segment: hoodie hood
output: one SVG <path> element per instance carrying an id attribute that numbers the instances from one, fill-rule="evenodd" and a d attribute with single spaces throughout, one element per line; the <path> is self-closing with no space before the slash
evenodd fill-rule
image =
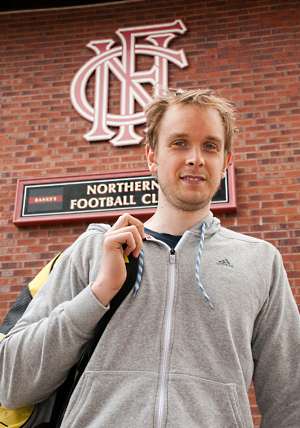
<path id="1" fill-rule="evenodd" d="M 96 231 L 104 233 L 108 231 L 111 227 L 109 224 L 99 223 L 92 223 L 88 226 L 87 231 L 87 232 Z"/>
<path id="2" fill-rule="evenodd" d="M 208 237 L 212 236 L 220 230 L 220 220 L 216 217 L 214 217 L 212 212 L 210 211 L 208 215 L 205 217 L 199 222 L 193 226 L 192 227 L 189 231 L 199 236 L 200 238 L 201 232 L 201 226 L 204 222 L 206 226 L 205 232 L 205 236 Z"/>
<path id="3" fill-rule="evenodd" d="M 190 228 L 189 231 L 199 236 L 200 238 L 201 231 L 200 231 L 202 223 L 206 223 L 206 228 L 205 235 L 206 237 L 211 236 L 218 232 L 220 228 L 220 220 L 216 217 L 214 217 L 212 212 L 210 210 L 209 214 L 200 221 Z M 87 232 L 94 232 L 96 231 L 104 233 L 110 230 L 111 226 L 109 224 L 101 223 L 91 223 L 87 228 Z"/>

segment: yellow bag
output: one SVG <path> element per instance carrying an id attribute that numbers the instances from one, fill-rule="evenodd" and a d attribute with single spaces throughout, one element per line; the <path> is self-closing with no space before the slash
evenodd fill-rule
<path id="1" fill-rule="evenodd" d="M 7 409 L 3 407 L 0 407 L 0 426 L 11 428 L 21 428 L 29 419 L 33 411 L 34 407 L 32 406 L 27 406 L 29 407 L 25 407 L 16 409 Z"/>

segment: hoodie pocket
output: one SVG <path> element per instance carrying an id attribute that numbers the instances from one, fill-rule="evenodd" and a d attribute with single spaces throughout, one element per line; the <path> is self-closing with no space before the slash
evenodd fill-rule
<path id="1" fill-rule="evenodd" d="M 170 374 L 169 377 L 167 423 L 167 427 L 178 428 L 186 427 L 193 428 L 246 428 L 243 421 L 235 383 L 221 383 L 204 379 L 197 376 L 186 375 L 182 374 Z M 254 427 L 252 423 L 247 426 L 247 428 Z"/>
<path id="2" fill-rule="evenodd" d="M 157 375 L 151 372 L 127 371 L 90 371 L 84 373 L 79 383 L 72 396 L 64 418 L 60 428 L 114 428 L 118 427 L 127 428 L 151 427 L 153 423 L 153 413 Z"/>

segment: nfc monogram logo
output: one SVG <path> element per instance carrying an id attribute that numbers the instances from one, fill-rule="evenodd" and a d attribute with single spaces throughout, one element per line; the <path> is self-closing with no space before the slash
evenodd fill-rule
<path id="1" fill-rule="evenodd" d="M 142 84 L 149 83 L 153 86 L 155 95 L 159 94 L 159 89 L 168 87 L 168 63 L 170 62 L 181 68 L 187 67 L 187 61 L 183 50 L 175 50 L 168 48 L 169 43 L 177 36 L 186 32 L 186 28 L 180 19 L 170 23 L 158 25 L 119 29 L 116 33 L 120 39 L 121 45 L 115 47 L 112 39 L 91 41 L 87 46 L 95 52 L 96 56 L 83 65 L 74 78 L 71 85 L 71 98 L 73 106 L 81 116 L 93 123 L 92 128 L 84 137 L 89 141 L 99 141 L 110 140 L 113 145 L 118 146 L 137 144 L 141 142 L 142 137 L 135 132 L 135 126 L 145 123 L 145 117 L 143 112 L 135 112 L 135 102 L 143 108 L 151 101 L 151 97 Z M 120 104 L 120 114 L 113 114 L 108 111 L 109 83 L 109 76 L 111 72 L 121 83 Z M 135 66 L 136 55 L 146 55 L 154 57 L 154 63 L 150 69 L 143 71 L 136 71 Z M 94 106 L 89 103 L 86 92 L 88 81 L 95 72 L 95 81 Z M 118 132 L 108 127 L 119 127 Z M 138 43 L 137 38 L 143 39 Z"/>

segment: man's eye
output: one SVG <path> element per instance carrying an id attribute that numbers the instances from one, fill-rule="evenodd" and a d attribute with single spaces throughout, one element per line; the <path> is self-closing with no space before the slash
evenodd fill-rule
<path id="1" fill-rule="evenodd" d="M 218 148 L 217 144 L 209 142 L 205 143 L 204 146 L 205 150 L 210 151 L 217 151 L 218 149 Z"/>
<path id="2" fill-rule="evenodd" d="M 178 147 L 184 147 L 186 146 L 186 142 L 183 140 L 176 140 L 173 142 L 173 146 Z"/>

